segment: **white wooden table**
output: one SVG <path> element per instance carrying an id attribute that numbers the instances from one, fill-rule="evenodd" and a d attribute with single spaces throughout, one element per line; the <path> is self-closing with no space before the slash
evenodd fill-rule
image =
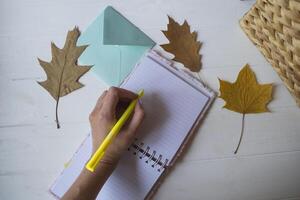
<path id="1" fill-rule="evenodd" d="M 89 131 L 88 116 L 97 98 L 107 86 L 90 72 L 81 79 L 85 87 L 61 99 L 59 110 L 62 129 L 57 130 L 54 122 L 55 110 L 55 101 L 35 81 L 44 79 L 45 75 L 36 58 L 50 60 L 50 42 L 54 41 L 59 47 L 63 44 L 67 31 L 77 25 L 83 31 L 107 4 L 112 5 L 159 44 L 168 42 L 160 31 L 165 29 L 168 21 L 167 14 L 182 22 L 186 18 L 193 30 L 197 30 L 203 46 L 200 52 L 203 56 L 203 68 L 200 73 L 201 78 L 217 92 L 219 85 L 217 77 L 234 82 L 238 72 L 244 64 L 249 63 L 257 75 L 259 81 L 265 83 L 273 82 L 275 86 L 274 91 L 274 99 L 269 105 L 271 113 L 246 116 L 245 133 L 238 156 L 233 154 L 239 138 L 241 121 L 241 115 L 222 109 L 223 102 L 220 98 L 216 100 L 189 148 L 163 183 L 153 199 L 192 199 L 217 200 L 300 199 L 300 111 L 280 79 L 253 44 L 249 40 L 238 25 L 238 21 L 255 1 L 223 0 L 186 0 L 182 1 L 142 0 L 125 1 L 121 0 L 53 0 L 49 1 L 33 0 L 1 0 L 0 5 L 0 145 L 0 200 L 21 199 L 39 200 L 54 199 L 47 190 Z M 160 47 L 155 48 L 162 53 Z"/>

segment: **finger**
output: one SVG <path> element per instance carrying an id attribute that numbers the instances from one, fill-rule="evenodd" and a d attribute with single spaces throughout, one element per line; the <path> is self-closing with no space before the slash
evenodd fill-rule
<path id="1" fill-rule="evenodd" d="M 118 105 L 117 103 L 116 112 L 116 119 L 119 119 L 128 107 L 130 103 L 131 102 L 119 101 Z"/>
<path id="2" fill-rule="evenodd" d="M 130 121 L 128 121 L 128 123 L 124 128 L 124 132 L 123 136 L 125 137 L 125 140 L 132 140 L 137 131 L 138 128 L 141 124 L 144 118 L 144 111 L 140 103 L 138 102 L 136 105 L 133 115 Z"/>
<path id="3" fill-rule="evenodd" d="M 132 92 L 121 88 L 111 87 L 108 91 L 103 101 L 103 104 L 102 109 L 105 114 L 110 115 L 114 115 L 116 111 L 116 107 L 119 101 L 127 101 L 135 99 L 138 97 L 137 94 L 136 94 Z"/>
<path id="4" fill-rule="evenodd" d="M 100 110 L 103 103 L 103 100 L 107 93 L 107 90 L 105 90 L 98 99 L 96 104 L 94 110 Z"/>

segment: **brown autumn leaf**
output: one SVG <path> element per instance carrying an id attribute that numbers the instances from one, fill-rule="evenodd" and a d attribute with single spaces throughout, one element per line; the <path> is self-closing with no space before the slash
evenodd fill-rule
<path id="1" fill-rule="evenodd" d="M 39 63 L 44 70 L 47 76 L 47 80 L 38 83 L 45 89 L 49 92 L 52 97 L 56 100 L 56 118 L 57 128 L 60 128 L 58 117 L 58 106 L 59 98 L 64 96 L 84 86 L 78 81 L 80 77 L 86 73 L 92 66 L 83 66 L 77 65 L 77 60 L 87 46 L 76 46 L 77 41 L 80 34 L 78 27 L 75 27 L 72 31 L 68 31 L 66 41 L 64 46 L 61 50 L 53 43 L 51 43 L 52 58 L 51 62 L 46 62 L 38 58 Z"/>
<path id="2" fill-rule="evenodd" d="M 260 113 L 269 111 L 266 106 L 272 99 L 272 84 L 258 84 L 254 72 L 250 68 L 247 63 L 239 73 L 237 80 L 233 83 L 232 83 L 219 79 L 220 85 L 220 95 L 219 97 L 223 99 L 226 103 L 223 107 L 232 111 L 240 113 L 243 115 L 242 120 L 242 127 L 240 140 L 235 153 L 237 153 L 243 135 L 245 114 L 252 113 Z"/>
<path id="3" fill-rule="evenodd" d="M 195 31 L 191 33 L 190 31 L 190 27 L 186 20 L 184 22 L 182 25 L 178 24 L 178 23 L 168 15 L 169 23 L 166 31 L 162 31 L 169 41 L 169 44 L 164 44 L 160 45 L 164 50 L 174 55 L 173 60 L 181 63 L 187 68 L 194 72 L 200 71 L 201 65 L 201 60 L 200 62 L 201 57 L 199 54 L 200 46 L 201 48 L 201 43 L 197 39 L 197 34 Z"/>

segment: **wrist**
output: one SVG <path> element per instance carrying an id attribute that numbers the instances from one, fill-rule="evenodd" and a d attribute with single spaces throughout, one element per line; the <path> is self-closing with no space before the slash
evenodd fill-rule
<path id="1" fill-rule="evenodd" d="M 89 170 L 90 173 L 97 176 L 111 176 L 109 175 L 113 172 L 117 165 L 118 161 L 107 159 L 106 160 L 105 155 L 99 162 L 97 166 L 95 168 L 94 172 L 90 172 Z M 87 169 L 86 170 L 88 171 Z"/>
<path id="2" fill-rule="evenodd" d="M 106 172 L 112 171 L 116 168 L 118 161 L 113 161 L 107 160 L 103 158 L 103 159 L 99 161 L 98 165 L 95 170 L 96 174 L 98 172 L 104 171 L 108 171 Z"/>
<path id="3" fill-rule="evenodd" d="M 104 153 L 103 157 L 100 160 L 98 165 L 96 166 L 99 166 L 102 162 L 104 165 L 105 166 L 111 166 L 115 167 L 119 161 L 121 157 L 121 153 L 119 153 L 119 152 L 115 150 L 111 150 L 107 149 Z M 97 149 L 95 148 L 93 148 L 92 153 L 90 158 L 91 160 L 91 158 L 95 153 Z"/>

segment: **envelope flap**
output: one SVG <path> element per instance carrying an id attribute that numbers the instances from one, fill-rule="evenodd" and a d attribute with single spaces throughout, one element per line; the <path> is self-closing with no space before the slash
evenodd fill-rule
<path id="1" fill-rule="evenodd" d="M 104 15 L 103 36 L 103 44 L 108 45 L 126 45 L 147 46 L 154 46 L 155 43 L 144 33 L 134 25 L 125 18 L 113 8 L 109 5 L 104 11 Z"/>

